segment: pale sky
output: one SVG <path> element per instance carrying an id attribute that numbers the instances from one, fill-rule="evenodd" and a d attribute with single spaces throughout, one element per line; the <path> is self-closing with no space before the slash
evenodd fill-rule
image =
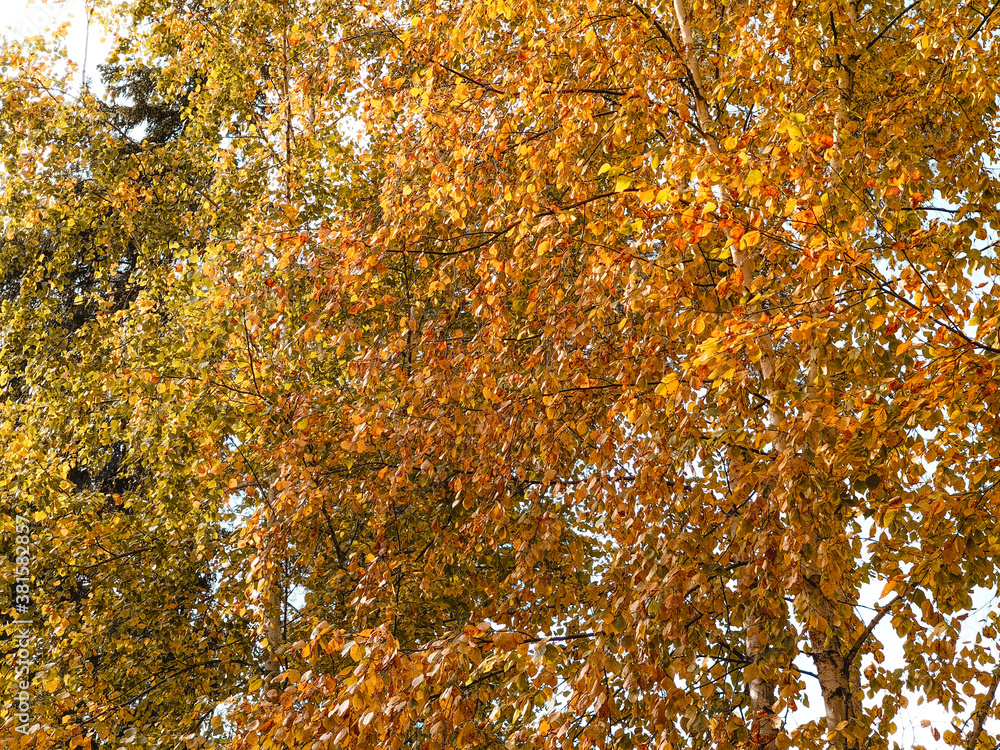
<path id="1" fill-rule="evenodd" d="M 109 44 L 103 29 L 92 23 L 88 30 L 86 7 L 88 3 L 84 0 L 0 0 L 0 28 L 5 35 L 23 38 L 40 35 L 51 36 L 64 23 L 70 23 L 70 30 L 67 39 L 68 52 L 71 60 L 81 65 L 86 51 L 88 77 L 97 80 L 96 65 L 100 63 L 108 50 Z"/>

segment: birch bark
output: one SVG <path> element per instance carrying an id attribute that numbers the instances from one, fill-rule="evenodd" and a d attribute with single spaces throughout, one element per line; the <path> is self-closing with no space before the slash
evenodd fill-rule
<path id="1" fill-rule="evenodd" d="M 805 579 L 805 592 L 809 599 L 811 612 L 819 616 L 818 622 L 828 624 L 826 628 L 807 625 L 814 664 L 823 697 L 828 732 L 834 732 L 832 746 L 841 750 L 857 747 L 857 741 L 852 742 L 850 733 L 844 733 L 853 719 L 860 715 L 860 703 L 852 687 L 852 678 L 857 671 L 846 655 L 851 647 L 839 637 L 838 617 L 835 604 L 820 586 L 821 575 L 819 570 L 808 570 Z M 846 9 L 848 22 L 846 33 L 834 30 L 839 48 L 837 55 L 839 99 L 839 105 L 834 115 L 834 155 L 831 162 L 834 180 L 844 180 L 844 166 L 842 152 L 843 130 L 847 126 L 853 85 L 853 73 L 849 65 L 853 51 L 852 37 L 857 18 L 857 10 L 855 0 L 848 0 Z M 808 381 L 811 385 L 815 381 L 815 356 Z"/>
<path id="2" fill-rule="evenodd" d="M 776 699 L 776 685 L 758 673 L 750 682 L 749 689 L 753 722 L 751 730 L 755 743 L 760 750 L 772 750 L 779 731 L 779 725 L 774 710 Z M 674 0 L 674 10 L 681 38 L 683 53 L 695 90 L 695 100 L 696 110 L 710 150 L 714 153 L 719 153 L 719 144 L 711 132 L 712 120 L 708 109 L 705 91 L 695 50 L 693 32 L 682 0 Z M 761 636 L 762 622 L 753 620 L 747 623 L 747 633 L 745 647 L 748 658 L 753 662 L 758 662 L 766 645 Z M 765 380 L 771 380 L 776 372 L 777 363 L 772 340 L 769 334 L 765 334 L 762 340 L 762 373 Z M 746 292 L 748 280 L 753 278 L 754 262 L 752 257 L 739 251 L 738 246 L 733 245 L 733 260 L 743 273 L 739 288 Z M 776 449 L 780 452 L 785 452 L 785 441 L 780 432 L 780 417 L 775 413 L 774 402 L 769 393 L 766 419 L 769 429 L 777 433 Z"/>

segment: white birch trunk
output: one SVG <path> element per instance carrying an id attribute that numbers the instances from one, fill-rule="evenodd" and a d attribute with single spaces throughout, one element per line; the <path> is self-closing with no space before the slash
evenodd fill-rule
<path id="1" fill-rule="evenodd" d="M 776 697 L 776 684 L 765 679 L 758 673 L 750 682 L 749 687 L 752 715 L 751 731 L 758 750 L 772 750 L 779 731 L 778 719 L 774 712 Z M 710 131 L 712 123 L 694 45 L 693 33 L 682 0 L 674 0 L 674 11 L 681 37 L 686 64 L 695 88 L 695 99 L 696 111 L 710 149 L 713 153 L 719 153 L 719 144 Z M 758 662 L 766 644 L 760 637 L 762 622 L 752 621 L 747 623 L 748 634 L 745 641 L 747 656 L 754 662 Z M 762 372 L 766 380 L 772 378 L 776 370 L 776 359 L 770 334 L 764 336 L 763 344 Z M 753 276 L 753 261 L 748 255 L 744 255 L 734 246 L 733 261 L 742 271 L 741 289 L 746 292 L 748 280 Z M 777 432 L 781 421 L 774 412 L 773 406 L 769 406 L 766 417 L 769 428 Z M 784 440 L 779 431 L 776 446 L 780 452 L 784 450 Z"/>

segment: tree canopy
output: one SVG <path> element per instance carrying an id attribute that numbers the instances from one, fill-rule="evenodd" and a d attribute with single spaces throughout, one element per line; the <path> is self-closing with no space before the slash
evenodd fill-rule
<path id="1" fill-rule="evenodd" d="M 5 695 L 29 694 L 30 712 L 0 706 L 0 748 L 477 749 L 887 748 L 900 745 L 900 719 L 920 701 L 934 707 L 921 742 L 978 750 L 996 748 L 1000 672 L 995 597 L 1000 569 L 1000 300 L 998 296 L 1000 3 L 692 0 L 122 0 L 93 7 L 120 30 L 110 58 L 84 87 L 53 39 L 6 41 L 0 54 L 0 465 Z M 31 672 L 17 670 L 24 621 L 33 635 Z"/>

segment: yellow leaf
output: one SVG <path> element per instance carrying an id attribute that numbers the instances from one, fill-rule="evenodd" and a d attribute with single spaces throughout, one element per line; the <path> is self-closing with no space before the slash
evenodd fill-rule
<path id="1" fill-rule="evenodd" d="M 632 182 L 632 178 L 630 176 L 622 175 L 616 179 L 614 191 L 619 194 L 629 188 Z"/>
<path id="2" fill-rule="evenodd" d="M 668 374 L 657 387 L 655 391 L 657 395 L 664 396 L 670 396 L 677 392 L 679 385 L 675 375 L 671 374 Z"/>
<path id="3" fill-rule="evenodd" d="M 747 187 L 752 187 L 760 184 L 763 180 L 763 176 L 761 172 L 755 169 L 749 173 L 744 181 L 744 185 Z"/>

